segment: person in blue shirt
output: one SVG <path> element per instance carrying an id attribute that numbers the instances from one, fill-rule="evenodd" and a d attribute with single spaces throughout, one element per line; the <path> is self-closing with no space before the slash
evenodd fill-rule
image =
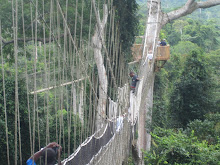
<path id="1" fill-rule="evenodd" d="M 166 46 L 167 44 L 165 39 L 162 40 L 164 41 L 161 41 L 160 45 L 162 46 Z"/>
<path id="2" fill-rule="evenodd" d="M 55 165 L 57 161 L 57 157 L 60 156 L 62 149 L 62 147 L 58 144 L 55 142 L 51 142 L 53 143 L 50 143 L 45 147 L 41 149 L 41 150 L 37 152 L 27 160 L 26 164 L 29 165 L 36 165 L 36 163 L 41 156 L 43 157 L 43 161 L 47 161 L 47 165 Z M 61 165 L 60 161 L 58 165 Z"/>

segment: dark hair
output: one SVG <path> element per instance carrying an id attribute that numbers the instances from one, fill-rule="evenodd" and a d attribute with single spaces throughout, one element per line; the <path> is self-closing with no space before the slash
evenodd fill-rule
<path id="1" fill-rule="evenodd" d="M 47 148 L 43 150 L 42 154 L 43 158 L 43 162 L 47 161 L 47 164 L 50 165 L 54 165 L 56 162 L 57 153 L 56 152 L 53 148 Z"/>

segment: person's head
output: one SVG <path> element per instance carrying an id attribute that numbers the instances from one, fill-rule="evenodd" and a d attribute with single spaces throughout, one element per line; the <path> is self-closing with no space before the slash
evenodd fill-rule
<path id="1" fill-rule="evenodd" d="M 166 41 L 166 39 L 163 39 L 163 41 Z"/>
<path id="2" fill-rule="evenodd" d="M 47 161 L 47 165 L 55 165 L 56 161 L 57 154 L 56 149 L 51 148 L 47 148 L 42 152 L 43 160 L 43 161 Z"/>
<path id="3" fill-rule="evenodd" d="M 130 72 L 129 76 L 130 74 L 130 77 L 132 77 L 134 76 L 134 72 Z"/>

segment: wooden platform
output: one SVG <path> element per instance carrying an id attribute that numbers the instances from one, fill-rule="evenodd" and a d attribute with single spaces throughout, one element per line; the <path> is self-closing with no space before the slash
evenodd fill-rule
<path id="1" fill-rule="evenodd" d="M 133 44 L 133 47 L 131 48 L 134 61 L 138 61 L 142 58 L 142 54 L 143 50 L 142 44 Z"/>
<path id="2" fill-rule="evenodd" d="M 165 61 L 169 59 L 170 57 L 170 46 L 168 45 L 166 46 L 158 46 L 157 49 L 157 55 L 156 60 L 159 61 Z"/>

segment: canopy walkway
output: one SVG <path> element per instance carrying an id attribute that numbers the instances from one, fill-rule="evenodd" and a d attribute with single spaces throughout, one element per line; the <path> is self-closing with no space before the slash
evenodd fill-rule
<path id="1" fill-rule="evenodd" d="M 139 87 L 137 91 L 137 97 L 131 91 L 130 93 L 127 84 L 122 88 L 117 89 L 124 94 L 118 96 L 122 98 L 117 99 L 121 101 L 123 107 L 127 107 L 129 105 L 128 113 L 120 116 L 121 117 L 113 116 L 112 121 L 108 121 L 106 125 L 100 130 L 91 136 L 86 139 L 78 148 L 75 152 L 62 162 L 64 165 L 69 164 L 91 164 L 98 165 L 96 164 L 104 165 L 102 164 L 110 165 L 114 164 L 116 165 L 123 164 L 129 156 L 131 149 L 132 142 L 135 138 L 136 128 L 137 124 L 138 114 L 140 104 L 141 92 L 143 81 L 141 80 L 139 84 Z M 118 108 L 114 109 L 111 104 L 119 104 L 120 102 L 111 102 L 109 106 L 111 107 L 110 109 L 113 113 L 117 114 Z"/>
<path id="2" fill-rule="evenodd" d="M 1 106 L 2 112 L 0 116 L 5 131 L 1 138 L 6 140 L 3 146 L 8 154 L 1 159 L 7 164 L 24 164 L 28 158 L 41 148 L 50 142 L 55 141 L 63 147 L 62 161 L 63 165 L 74 164 L 82 164 L 119 165 L 124 163 L 129 156 L 132 143 L 136 136 L 136 129 L 138 129 L 139 112 L 143 88 L 143 79 L 139 81 L 135 94 L 130 92 L 128 81 L 129 66 L 126 62 L 126 58 L 120 40 L 120 33 L 115 16 L 116 12 L 112 0 L 103 2 L 92 0 L 90 4 L 81 0 L 74 0 L 63 2 L 56 0 L 37 2 L 39 0 L 26 2 L 15 0 L 6 3 L 11 7 L 9 13 L 11 22 L 2 18 L 0 22 L 1 77 Z M 146 41 L 141 51 L 140 45 L 133 50 L 138 54 L 137 61 L 142 59 L 142 52 L 146 51 L 151 54 L 154 47 L 146 48 Z M 147 56 L 141 61 L 145 63 L 151 56 Z M 131 62 L 132 65 L 139 64 L 135 62 Z M 156 35 L 153 42 L 156 43 Z"/>

